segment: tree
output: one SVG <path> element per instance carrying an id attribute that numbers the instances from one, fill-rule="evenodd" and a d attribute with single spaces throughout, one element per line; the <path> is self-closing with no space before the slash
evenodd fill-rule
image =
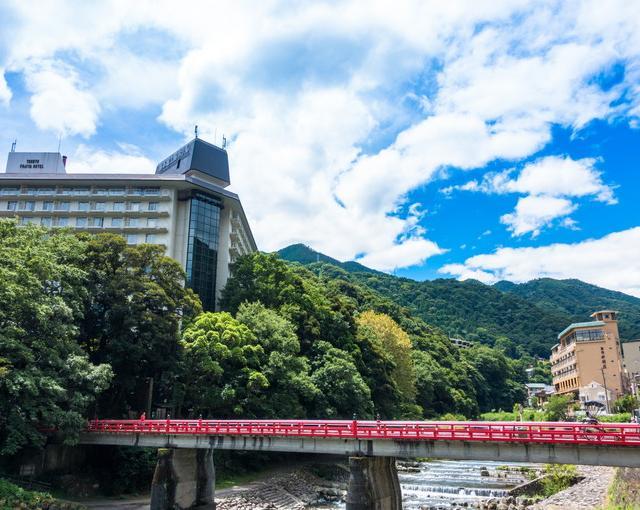
<path id="1" fill-rule="evenodd" d="M 627 394 L 615 400 L 613 404 L 613 408 L 616 413 L 626 413 L 624 412 L 633 413 L 639 407 L 639 403 L 637 398 L 631 394 Z"/>
<path id="2" fill-rule="evenodd" d="M 127 246 L 122 236 L 110 234 L 84 237 L 85 253 L 83 265 L 87 273 L 86 293 L 83 316 L 80 322 L 80 342 L 94 363 L 107 363 L 112 366 L 115 376 L 113 385 L 99 400 L 99 414 L 107 416 L 120 416 L 130 409 L 140 414 L 146 407 L 147 390 L 150 377 L 154 382 L 154 396 L 157 401 L 172 401 L 176 381 L 181 322 L 185 326 L 201 309 L 199 298 L 189 289 L 184 287 L 184 272 L 176 261 L 164 255 L 162 246 L 148 245 Z"/>
<path id="3" fill-rule="evenodd" d="M 371 400 L 371 392 L 358 371 L 350 355 L 344 351 L 333 347 L 327 342 L 319 342 L 313 347 L 321 354 L 315 357 L 314 369 L 312 373 L 312 379 L 319 391 L 319 402 L 316 414 L 320 417 L 350 419 L 354 414 L 361 418 L 373 418 L 373 404 Z"/>
<path id="4" fill-rule="evenodd" d="M 257 402 L 253 413 L 265 417 L 305 417 L 318 395 L 318 390 L 309 376 L 310 367 L 307 358 L 300 355 L 300 343 L 296 337 L 294 325 L 274 311 L 267 309 L 262 303 L 244 303 L 240 306 L 236 317 L 239 322 L 247 326 L 253 333 L 258 344 L 264 349 L 265 357 L 261 366 L 261 371 L 269 382 L 269 386 L 266 398 Z"/>
<path id="5" fill-rule="evenodd" d="M 73 441 L 85 421 L 84 414 L 97 395 L 108 386 L 112 374 L 108 364 L 93 365 L 76 342 L 76 322 L 82 318 L 83 302 L 87 295 L 86 289 L 87 273 L 83 270 L 85 243 L 66 231 L 50 232 L 32 225 L 18 228 L 13 221 L 0 220 L 0 410 L 0 454 L 12 454 L 26 445 L 39 446 L 45 441 L 41 428 L 55 428 L 64 433 L 68 441 Z"/>
<path id="6" fill-rule="evenodd" d="M 185 404 L 196 412 L 221 417 L 249 417 L 272 418 L 305 417 L 307 409 L 311 409 L 318 392 L 309 375 L 309 365 L 306 358 L 299 356 L 300 346 L 291 323 L 259 303 L 240 304 L 236 320 L 227 312 L 202 314 L 184 331 L 182 344 L 184 349 L 185 368 L 183 382 L 186 388 Z"/>
<path id="7" fill-rule="evenodd" d="M 372 311 L 367 311 L 360 314 L 356 320 L 358 327 L 359 333 L 370 339 L 374 347 L 388 354 L 394 364 L 391 374 L 400 392 L 401 397 L 408 401 L 414 401 L 416 394 L 416 383 L 415 372 L 411 355 L 412 344 L 409 336 L 400 328 L 396 322 L 387 315 L 376 313 Z"/>
<path id="8" fill-rule="evenodd" d="M 568 409 L 569 406 L 572 401 L 571 397 L 567 395 L 552 395 L 549 399 L 545 407 L 546 417 L 546 421 L 563 421 L 567 419 Z"/>

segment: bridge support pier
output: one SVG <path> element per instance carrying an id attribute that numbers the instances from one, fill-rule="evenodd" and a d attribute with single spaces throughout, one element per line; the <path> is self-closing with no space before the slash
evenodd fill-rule
<path id="1" fill-rule="evenodd" d="M 213 449 L 200 449 L 187 448 L 183 449 L 158 449 L 158 460 L 152 482 L 150 510 L 183 510 L 203 506 L 209 509 L 215 509 L 214 495 L 215 483 L 215 470 L 213 460 Z"/>
<path id="2" fill-rule="evenodd" d="M 402 497 L 394 457 L 349 457 L 350 474 L 346 502 L 346 510 L 402 510 Z"/>

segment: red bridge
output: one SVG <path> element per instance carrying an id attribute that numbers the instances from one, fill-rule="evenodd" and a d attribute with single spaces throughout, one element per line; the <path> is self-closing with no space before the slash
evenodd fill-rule
<path id="1" fill-rule="evenodd" d="M 347 498 L 347 510 L 401 510 L 401 493 L 394 462 L 395 458 L 419 457 L 464 460 L 576 464 L 640 467 L 640 424 L 592 424 L 557 422 L 438 422 L 331 420 L 92 420 L 80 437 L 83 444 L 166 448 L 159 458 L 152 488 L 152 509 L 189 508 L 193 505 L 213 502 L 213 450 L 241 450 L 330 454 L 348 456 L 351 473 Z"/>
<path id="2" fill-rule="evenodd" d="M 579 444 L 599 446 L 640 446 L 640 424 L 593 424 L 558 422 L 460 422 L 327 420 L 179 420 L 92 420 L 87 427 L 87 432 L 103 434 L 130 434 L 190 436 L 203 435 L 207 436 L 292 437 L 326 439 L 330 438 L 366 440 L 370 439 L 408 441 L 468 441 L 551 444 Z"/>

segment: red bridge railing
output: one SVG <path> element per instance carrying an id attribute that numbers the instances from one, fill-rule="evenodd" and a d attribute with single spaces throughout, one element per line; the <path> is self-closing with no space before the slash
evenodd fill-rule
<path id="1" fill-rule="evenodd" d="M 592 424 L 557 422 L 418 422 L 396 421 L 327 420 L 176 420 L 93 420 L 88 423 L 87 432 L 123 434 L 255 436 L 264 436 L 398 440 L 405 441 L 428 440 L 480 441 L 519 443 L 539 443 L 640 446 L 640 424 Z"/>

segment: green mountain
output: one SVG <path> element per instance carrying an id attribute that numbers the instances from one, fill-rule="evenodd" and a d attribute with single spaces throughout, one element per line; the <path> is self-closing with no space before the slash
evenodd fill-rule
<path id="1" fill-rule="evenodd" d="M 343 263 L 319 253 L 303 245 L 293 245 L 277 252 L 282 259 L 306 265 L 315 272 L 331 273 L 329 266 L 338 266 L 346 271 L 337 271 L 330 277 L 344 279 L 367 287 L 405 307 L 414 315 L 439 328 L 449 335 L 489 344 L 499 343 L 515 353 L 520 349 L 535 355 L 547 357 L 551 346 L 556 342 L 557 334 L 572 322 L 584 321 L 594 309 L 613 308 L 621 312 L 621 337 L 626 340 L 640 336 L 640 299 L 575 280 L 561 280 L 545 279 L 518 285 L 510 282 L 502 282 L 492 286 L 473 280 L 440 279 L 420 282 L 375 271 L 355 262 Z"/>
<path id="2" fill-rule="evenodd" d="M 558 280 L 550 278 L 542 278 L 520 284 L 504 281 L 496 283 L 494 287 L 511 294 L 519 296 L 543 309 L 551 311 L 559 311 L 570 316 L 575 320 L 584 320 L 594 311 L 598 309 L 610 309 L 619 311 L 619 329 L 622 342 L 640 338 L 640 299 L 623 293 L 606 289 L 575 279 Z"/>
<path id="3" fill-rule="evenodd" d="M 279 257 L 290 262 L 298 262 L 306 265 L 314 263 L 321 262 L 337 266 L 342 268 L 349 272 L 363 272 L 377 274 L 384 274 L 369 268 L 355 261 L 343 262 L 316 251 L 303 244 L 299 243 L 285 247 L 277 252 Z"/>

